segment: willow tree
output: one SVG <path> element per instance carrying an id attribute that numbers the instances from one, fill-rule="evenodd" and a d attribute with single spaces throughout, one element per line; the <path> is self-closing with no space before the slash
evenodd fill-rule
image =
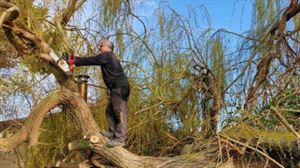
<path id="1" fill-rule="evenodd" d="M 39 6 L 29 1 L 17 1 L 11 2 L 1 0 L 0 4 L 1 10 L 0 25 L 6 37 L 3 43 L 10 43 L 18 54 L 19 58 L 29 67 L 32 72 L 41 72 L 45 74 L 53 74 L 60 87 L 38 102 L 31 112 L 24 125 L 14 136 L 0 139 L 0 151 L 11 151 L 17 148 L 22 142 L 28 142 L 29 147 L 37 144 L 39 129 L 46 114 L 52 109 L 63 104 L 68 112 L 75 114 L 81 130 L 81 139 L 85 139 L 88 148 L 94 152 L 93 157 L 89 158 L 91 163 L 95 165 L 94 159 L 101 158 L 118 167 L 212 167 L 233 164 L 232 157 L 245 156 L 245 148 L 250 149 L 265 157 L 261 161 L 268 165 L 270 160 L 272 164 L 283 166 L 266 153 L 250 145 L 257 144 L 256 138 L 261 133 L 266 133 L 254 128 L 259 128 L 251 119 L 246 127 L 240 125 L 234 130 L 226 129 L 223 133 L 217 134 L 219 121 L 218 117 L 227 110 L 233 109 L 226 104 L 233 103 L 227 99 L 231 95 L 226 92 L 234 87 L 240 82 L 245 86 L 244 113 L 238 115 L 248 114 L 249 118 L 255 117 L 260 111 L 254 106 L 257 102 L 262 103 L 264 99 L 259 93 L 268 83 L 268 79 L 274 79 L 270 70 L 272 64 L 278 55 L 278 65 L 284 66 L 282 73 L 274 75 L 279 79 L 291 78 L 285 73 L 295 73 L 298 68 L 286 63 L 299 66 L 299 55 L 291 46 L 291 39 L 297 47 L 298 24 L 296 21 L 294 30 L 286 33 L 285 26 L 289 20 L 296 17 L 300 9 L 298 1 L 293 0 L 280 16 L 274 22 L 275 11 L 273 1 L 256 1 L 258 24 L 247 38 L 239 34 L 251 47 L 249 52 L 251 56 L 239 62 L 225 56 L 226 47 L 222 34 L 212 37 L 209 29 L 203 31 L 197 21 L 196 12 L 187 20 L 172 9 L 162 6 L 157 12 L 157 29 L 148 28 L 141 18 L 134 14 L 133 6 L 131 1 L 114 1 L 106 0 L 94 2 L 94 7 L 100 11 L 101 15 L 87 21 L 84 28 L 73 26 L 87 0 L 55 1 L 56 6 L 49 8 L 53 2 L 45 0 L 44 5 Z M 72 75 L 66 74 L 60 69 L 49 54 L 52 51 L 63 51 L 80 53 L 85 52 L 92 53 L 92 48 L 87 39 L 96 41 L 104 35 L 116 37 L 118 53 L 120 58 L 125 58 L 126 54 L 133 54 L 133 60 L 143 60 L 143 67 L 137 64 L 141 62 L 128 63 L 129 74 L 143 79 L 132 81 L 134 102 L 129 102 L 132 112 L 128 118 L 135 116 L 135 120 L 131 122 L 133 126 L 129 133 L 129 142 L 143 150 L 143 144 L 153 141 L 151 149 L 165 145 L 173 149 L 184 141 L 182 137 L 195 136 L 185 141 L 194 141 L 191 149 L 175 157 L 157 157 L 139 156 L 121 147 L 107 148 L 105 144 L 108 140 L 100 134 L 100 129 L 94 118 L 90 107 L 79 95 L 77 86 Z M 282 92 L 278 88 L 270 91 L 277 92 L 278 97 L 268 97 L 268 103 L 276 102 L 276 106 L 268 106 L 262 109 L 272 110 L 284 125 L 296 135 L 297 133 L 278 112 L 278 107 L 284 104 L 288 107 L 293 107 L 291 101 L 299 94 L 296 87 L 286 83 L 290 88 Z M 262 10 L 267 3 L 271 20 L 262 21 Z M 138 20 L 142 27 L 143 32 L 139 33 L 133 29 L 131 23 L 133 19 Z M 268 142 L 268 134 L 263 134 L 262 142 L 276 148 L 279 144 Z M 256 76 L 246 76 L 245 73 L 253 71 L 252 62 L 256 61 L 257 60 Z M 206 142 L 203 146 L 195 137 L 201 133 L 210 139 L 200 139 Z M 242 68 L 241 72 L 230 74 L 228 68 Z M 164 137 L 172 142 L 156 141 L 157 137 Z M 253 79 L 251 83 L 243 82 L 249 78 Z M 53 13 L 52 20 L 45 19 Z M 141 138 L 135 142 L 132 137 Z M 270 27 L 269 22 L 275 23 Z M 84 48 L 83 43 L 89 44 Z M 240 130 L 251 131 L 246 133 Z M 290 142 L 295 143 L 292 137 Z M 245 147 L 240 149 L 238 145 Z M 237 131 L 241 134 L 239 138 Z"/>
<path id="2" fill-rule="evenodd" d="M 4 11 L 1 15 L 0 24 L 5 34 L 7 39 L 14 47 L 22 58 L 31 57 L 31 60 L 38 60 L 39 64 L 35 69 L 36 70 L 43 68 L 44 73 L 53 73 L 57 81 L 60 85 L 60 89 L 54 91 L 41 101 L 33 108 L 24 125 L 16 134 L 11 137 L 1 139 L 1 151 L 10 151 L 14 149 L 24 142 L 28 142 L 28 146 L 34 146 L 38 141 L 39 129 L 44 117 L 50 110 L 59 105 L 63 105 L 71 109 L 75 112 L 80 124 L 82 131 L 82 135 L 86 138 L 91 137 L 91 141 L 97 140 L 93 147 L 95 154 L 101 156 L 107 160 L 120 167 L 173 167 L 177 165 L 186 164 L 194 167 L 200 163 L 208 163 L 206 157 L 199 157 L 193 162 L 186 163 L 186 156 L 180 156 L 176 158 L 157 158 L 138 156 L 121 147 L 109 148 L 105 146 L 107 139 L 100 134 L 100 130 L 93 117 L 87 104 L 79 95 L 77 91 L 78 89 L 73 77 L 63 72 L 49 54 L 53 49 L 57 50 L 62 47 L 69 52 L 73 52 L 70 46 L 65 32 L 65 28 L 73 14 L 83 5 L 85 1 L 72 0 L 67 3 L 63 9 L 55 12 L 57 12 L 51 25 L 55 27 L 49 30 L 47 26 L 43 27 L 43 20 L 34 17 L 34 12 L 43 9 L 36 8 L 30 1 L 18 1 L 12 2 L 4 1 L 0 1 L 0 5 Z M 107 0 L 106 4 L 111 6 L 110 12 L 114 13 L 116 7 Z M 47 30 L 49 34 L 47 42 L 42 31 Z M 28 11 L 27 9 L 33 9 Z M 27 25 L 23 23 L 28 23 Z"/>

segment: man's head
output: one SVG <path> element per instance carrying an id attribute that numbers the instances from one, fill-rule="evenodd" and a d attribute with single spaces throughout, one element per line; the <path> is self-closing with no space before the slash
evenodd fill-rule
<path id="1" fill-rule="evenodd" d="M 113 51 L 114 47 L 113 43 L 110 41 L 106 39 L 102 39 L 99 44 L 98 47 L 99 51 L 102 52 L 108 52 Z"/>

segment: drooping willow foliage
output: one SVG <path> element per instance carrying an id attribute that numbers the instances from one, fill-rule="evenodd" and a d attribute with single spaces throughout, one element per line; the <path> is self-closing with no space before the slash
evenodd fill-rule
<path id="1" fill-rule="evenodd" d="M 296 113 L 299 108 L 299 70 L 288 71 L 295 55 L 293 50 L 299 54 L 299 14 L 284 27 L 280 26 L 279 31 L 286 33 L 291 33 L 289 37 L 282 37 L 282 33 L 272 34 L 270 29 L 280 20 L 284 10 L 289 4 L 278 0 L 255 0 L 253 8 L 254 13 L 252 28 L 242 36 L 225 31 L 214 32 L 209 26 L 209 20 L 205 8 L 199 7 L 191 9 L 187 16 L 182 16 L 163 2 L 158 6 L 150 20 L 139 16 L 135 11 L 135 5 L 142 5 L 130 0 L 117 0 L 89 1 L 78 10 L 65 30 L 61 30 L 55 26 L 56 12 L 68 4 L 64 1 L 47 1 L 43 2 L 21 1 L 15 1 L 20 8 L 22 14 L 20 20 L 30 30 L 36 32 L 46 40 L 57 54 L 70 50 L 65 45 L 66 40 L 76 55 L 87 56 L 95 54 L 98 41 L 105 36 L 116 43 L 116 52 L 129 78 L 131 86 L 131 93 L 128 105 L 128 127 L 127 148 L 137 154 L 158 156 L 167 155 L 177 155 L 185 144 L 191 142 L 204 134 L 206 129 L 211 125 L 211 112 L 215 107 L 219 117 L 217 130 L 244 122 L 250 123 L 254 127 L 272 130 L 279 128 L 280 123 L 271 111 L 271 106 L 280 107 L 284 116 L 297 127 Z M 41 129 L 40 144 L 25 155 L 21 155 L 27 167 L 51 164 L 58 160 L 67 156 L 67 143 L 80 138 L 80 130 L 76 126 L 76 119 L 61 107 L 62 113 L 54 117 L 49 116 Z M 26 79 L 33 81 L 29 92 L 17 89 L 12 91 L 26 95 L 29 104 L 35 104 L 42 96 L 41 92 L 48 92 L 58 86 L 51 78 L 46 76 L 48 66 L 32 58 L 33 52 L 23 53 L 22 63 L 33 76 Z M 105 129 L 105 107 L 107 103 L 107 90 L 90 86 L 89 101 L 96 120 L 101 128 Z M 76 69 L 75 74 L 87 74 L 91 76 L 90 82 L 96 85 L 103 85 L 100 68 L 94 67 Z M 0 87 L 2 94 L 9 93 L 6 87 Z M 57 36 L 59 31 L 64 31 L 67 37 Z M 250 106 L 254 96 L 256 97 L 255 106 Z M 0 48 L 0 53 L 7 52 L 8 48 Z M 4 100 L 0 100 L 1 106 L 6 109 Z M 268 60 L 271 54 L 275 59 Z M 252 98 L 249 92 L 256 93 Z M 12 83 L 17 80 L 10 78 Z M 0 43 L 7 44 L 1 39 Z M 288 39 L 285 44 L 283 38 Z M 269 61 L 262 62 L 263 58 Z M 265 67 L 267 62 L 271 65 Z M 83 159 L 78 156 L 77 160 Z M 5 113 L 5 109 L 0 112 Z"/>

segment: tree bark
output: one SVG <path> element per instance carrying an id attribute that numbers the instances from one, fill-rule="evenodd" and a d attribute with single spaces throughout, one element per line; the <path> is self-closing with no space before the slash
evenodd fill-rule
<path id="1" fill-rule="evenodd" d="M 202 129 L 203 134 L 207 137 L 210 137 L 216 134 L 217 130 L 218 116 L 223 104 L 222 91 L 221 92 L 219 85 L 218 87 L 218 83 L 213 74 L 207 67 L 201 66 L 200 74 L 195 78 L 195 81 L 197 85 L 203 85 L 203 87 L 196 87 L 198 91 L 202 91 L 205 95 L 205 99 L 207 99 L 203 101 L 209 101 L 211 98 L 213 101 L 213 103 L 208 110 L 204 110 L 210 114 L 204 114 L 205 118 L 207 118 L 207 122 L 202 126 L 203 130 Z"/>
<path id="2" fill-rule="evenodd" d="M 26 121 L 24 125 L 15 135 L 10 138 L 6 139 L 0 139 L 0 151 L 11 151 L 17 147 L 23 142 L 28 142 L 30 147 L 31 146 L 35 145 L 38 139 L 38 131 L 41 124 L 46 114 L 52 109 L 60 105 L 66 105 L 74 107 L 84 134 L 89 131 L 99 132 L 99 129 L 87 105 L 77 92 L 74 93 L 67 89 L 62 88 L 61 90 L 57 90 L 50 94 L 35 106 Z"/>

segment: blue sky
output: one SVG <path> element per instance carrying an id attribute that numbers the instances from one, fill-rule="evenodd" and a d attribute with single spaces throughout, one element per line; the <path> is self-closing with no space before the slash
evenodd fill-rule
<path id="1" fill-rule="evenodd" d="M 187 17 L 188 10 L 192 7 L 205 7 L 211 19 L 211 27 L 215 30 L 223 28 L 229 31 L 240 33 L 250 30 L 251 15 L 252 7 L 253 0 L 171 0 L 167 1 L 167 0 L 163 3 L 167 3 L 180 14 Z M 162 0 L 134 0 L 135 5 L 138 4 L 135 9 L 135 13 L 139 16 L 144 16 L 150 20 L 154 14 L 155 10 L 160 4 Z M 93 6 L 90 0 L 87 4 L 87 13 L 85 13 L 86 17 L 91 16 L 93 11 Z"/>
<path id="2" fill-rule="evenodd" d="M 156 10 L 160 5 L 165 4 L 169 4 L 171 8 L 175 9 L 180 15 L 186 16 L 189 9 L 198 7 L 201 11 L 203 13 L 205 7 L 210 17 L 211 21 L 211 27 L 215 30 L 223 28 L 229 31 L 238 33 L 242 33 L 249 30 L 252 17 L 252 9 L 254 0 L 133 0 L 134 13 L 138 16 L 140 16 L 143 21 L 148 20 L 151 24 L 151 22 Z M 95 8 L 94 1 L 88 1 L 85 5 L 85 11 L 84 15 L 86 19 L 94 16 Z M 137 30 L 142 29 L 140 23 L 136 20 L 135 26 Z M 83 14 L 81 12 L 80 16 Z M 203 27 L 206 29 L 207 27 Z"/>
<path id="3" fill-rule="evenodd" d="M 208 12 L 211 18 L 212 27 L 216 29 L 223 28 L 227 29 L 228 30 L 238 32 L 242 32 L 249 29 L 250 27 L 252 4 L 248 1 L 228 0 L 170 0 L 171 5 L 177 10 L 185 14 L 186 10 L 184 7 L 190 5 L 194 7 L 202 5 L 204 5 Z"/>
<path id="4" fill-rule="evenodd" d="M 186 16 L 188 12 L 189 8 L 203 7 L 207 10 L 211 20 L 211 24 L 212 28 L 216 30 L 222 28 L 231 31 L 241 33 L 246 31 L 250 29 L 250 24 L 252 16 L 251 15 L 253 1 L 249 0 L 168 0 L 163 3 L 168 3 L 173 8 L 180 14 Z M 142 6 L 136 8 L 136 14 L 140 16 L 151 17 L 154 11 L 159 5 L 161 1 L 159 0 L 136 0 L 135 3 Z"/>

